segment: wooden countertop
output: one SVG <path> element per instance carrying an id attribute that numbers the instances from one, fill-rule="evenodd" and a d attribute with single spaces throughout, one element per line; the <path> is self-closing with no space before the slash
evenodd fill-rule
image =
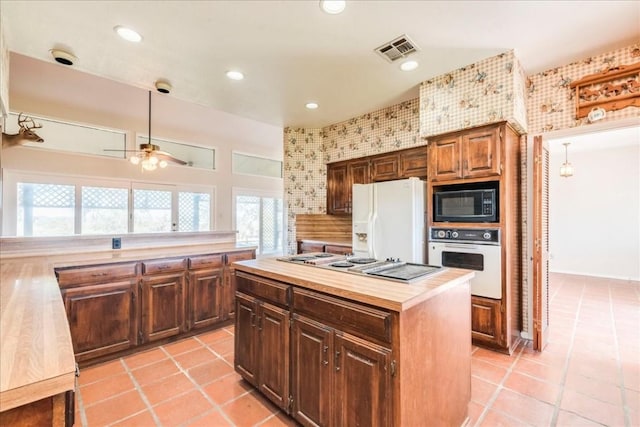
<path id="1" fill-rule="evenodd" d="M 440 272 L 427 276 L 423 279 L 412 283 L 404 283 L 353 274 L 307 265 L 303 265 L 280 261 L 275 258 L 264 258 L 253 260 L 243 261 L 232 263 L 237 270 L 255 274 L 303 287 L 398 312 L 404 311 L 450 288 L 469 281 L 474 276 L 474 272 L 467 270 L 447 268 Z"/>
<path id="2" fill-rule="evenodd" d="M 54 271 L 56 267 L 110 263 L 158 258 L 256 249 L 252 247 L 238 247 L 230 243 L 153 248 L 140 248 L 125 251 L 107 250 L 98 252 L 63 254 L 44 256 L 6 256 L 0 251 L 0 411 L 4 411 L 75 388 L 75 361 L 70 333 L 64 306 Z"/>

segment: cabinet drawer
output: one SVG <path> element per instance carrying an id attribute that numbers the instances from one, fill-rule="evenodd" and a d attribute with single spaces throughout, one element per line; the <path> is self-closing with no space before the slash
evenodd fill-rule
<path id="1" fill-rule="evenodd" d="M 237 261 L 250 260 L 255 258 L 255 254 L 253 250 L 251 251 L 247 251 L 237 252 L 227 253 L 227 264 L 230 264 Z"/>
<path id="2" fill-rule="evenodd" d="M 308 242 L 304 241 L 300 241 L 298 248 L 298 252 L 300 253 L 319 252 L 323 252 L 324 250 L 324 244 L 322 243 Z"/>
<path id="3" fill-rule="evenodd" d="M 153 274 L 171 272 L 183 270 L 187 267 L 187 260 L 184 258 L 180 258 L 178 259 L 163 259 L 146 261 L 142 262 L 142 270 L 143 274 Z"/>
<path id="4" fill-rule="evenodd" d="M 60 287 L 68 287 L 78 285 L 123 279 L 136 277 L 137 271 L 137 263 L 134 262 L 130 263 L 108 264 L 80 267 L 60 268 L 55 271 Z"/>
<path id="5" fill-rule="evenodd" d="M 303 313 L 324 323 L 329 324 L 337 329 L 368 338 L 372 337 L 388 343 L 391 341 L 391 314 L 386 312 L 346 301 L 341 300 L 306 290 L 293 288 L 292 311 Z"/>
<path id="6" fill-rule="evenodd" d="M 215 268 L 222 268 L 223 264 L 223 254 L 211 254 L 209 255 L 203 255 L 199 256 L 189 257 L 189 269 Z"/>
<path id="7" fill-rule="evenodd" d="M 246 293 L 281 306 L 288 306 L 288 293 L 291 286 L 288 285 L 265 279 L 242 272 L 236 270 L 236 279 L 237 291 Z"/>

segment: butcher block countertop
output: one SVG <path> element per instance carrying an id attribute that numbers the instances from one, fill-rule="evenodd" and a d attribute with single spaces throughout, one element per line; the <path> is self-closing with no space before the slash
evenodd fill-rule
<path id="1" fill-rule="evenodd" d="M 447 268 L 440 272 L 427 276 L 423 279 L 410 283 L 404 283 L 353 274 L 312 266 L 279 261 L 275 258 L 264 258 L 252 260 L 234 262 L 236 270 L 255 274 L 301 287 L 368 304 L 393 311 L 400 312 L 404 311 L 451 288 L 467 282 L 475 276 L 472 271 L 459 269 Z"/>
<path id="2" fill-rule="evenodd" d="M 186 246 L 137 248 L 130 250 L 108 250 L 83 253 L 76 251 L 66 254 L 58 252 L 49 256 L 20 256 L 0 251 L 0 411 L 4 411 L 73 389 L 75 382 L 75 361 L 69 328 L 61 294 L 54 272 L 54 268 L 72 266 L 110 263 L 168 257 L 249 250 L 254 247 L 238 247 L 233 243 L 212 243 Z"/>

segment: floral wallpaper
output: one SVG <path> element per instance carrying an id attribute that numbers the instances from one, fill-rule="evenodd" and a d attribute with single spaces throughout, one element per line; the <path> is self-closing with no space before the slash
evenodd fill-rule
<path id="1" fill-rule="evenodd" d="M 415 98 L 383 109 L 378 110 L 320 129 L 284 128 L 284 163 L 285 201 L 288 213 L 287 222 L 288 249 L 291 254 L 296 250 L 295 237 L 295 215 L 300 214 L 326 214 L 326 164 L 333 162 L 398 150 L 426 144 L 419 136 L 419 100 Z"/>
<path id="2" fill-rule="evenodd" d="M 467 66 L 422 83 L 420 89 L 420 135 L 426 137 L 497 122 L 508 121 L 521 133 L 527 133 L 527 119 L 525 97 L 525 74 L 513 51 L 509 51 Z"/>
<path id="3" fill-rule="evenodd" d="M 623 65 L 628 65 L 640 62 L 640 43 L 586 59 L 530 76 L 526 80 L 528 123 L 530 133 L 535 134 L 587 125 L 589 124 L 587 118 L 576 119 L 576 100 L 573 91 L 570 87 L 571 82 L 580 80 L 586 76 L 600 72 L 612 67 Z M 608 111 L 602 122 L 618 120 L 633 117 L 640 117 L 640 108 L 631 106 L 617 111 Z"/>

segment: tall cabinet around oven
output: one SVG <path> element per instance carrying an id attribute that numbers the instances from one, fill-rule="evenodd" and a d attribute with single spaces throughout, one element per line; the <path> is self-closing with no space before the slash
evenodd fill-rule
<path id="1" fill-rule="evenodd" d="M 428 201 L 428 220 L 429 234 L 434 229 L 457 229 L 498 230 L 500 237 L 500 273 L 497 285 L 501 289 L 500 298 L 472 294 L 472 339 L 475 344 L 511 354 L 520 340 L 521 320 L 522 277 L 521 266 L 521 204 L 520 177 L 520 136 L 506 121 L 494 124 L 428 137 L 428 156 L 429 160 L 427 193 Z M 434 193 L 443 190 L 451 191 L 456 189 L 479 188 L 484 186 L 497 189 L 498 218 L 491 222 L 443 222 L 434 220 Z M 439 264 L 439 260 L 429 259 L 429 263 Z"/>

